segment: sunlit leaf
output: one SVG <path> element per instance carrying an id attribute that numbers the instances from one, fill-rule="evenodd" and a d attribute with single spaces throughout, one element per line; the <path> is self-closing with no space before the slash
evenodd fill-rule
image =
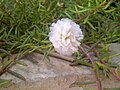
<path id="1" fill-rule="evenodd" d="M 46 45 L 43 45 L 39 46 L 43 49 L 46 49 L 52 47 L 52 45 L 50 44 Z"/>
<path id="2" fill-rule="evenodd" d="M 108 10 L 104 10 L 104 12 L 109 13 L 114 11 L 115 10 L 117 9 L 115 8 Z"/>
<path id="3" fill-rule="evenodd" d="M 115 72 L 120 78 L 120 70 L 119 72 L 117 68 L 116 67 Z"/>
<path id="4" fill-rule="evenodd" d="M 110 5 L 112 2 L 112 0 L 110 0 L 107 4 L 108 5 L 105 5 L 106 6 L 102 9 L 107 9 Z M 102 4 L 106 4 L 105 3 L 106 0 L 104 0 L 104 3 Z"/>
<path id="5" fill-rule="evenodd" d="M 104 70 L 104 68 L 107 69 L 108 69 L 108 67 L 101 63 L 97 61 L 96 62 L 96 63 L 98 66 L 103 68 Z"/>

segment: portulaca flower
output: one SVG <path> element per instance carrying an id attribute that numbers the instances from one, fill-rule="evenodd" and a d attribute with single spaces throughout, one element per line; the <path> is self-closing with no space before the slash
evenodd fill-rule
<path id="1" fill-rule="evenodd" d="M 70 56 L 77 51 L 79 46 L 80 46 L 80 42 L 83 38 L 83 35 L 79 25 L 78 25 L 74 22 L 71 20 L 67 18 L 63 18 L 63 19 L 57 21 L 56 23 L 52 23 L 51 27 L 50 28 L 49 39 L 52 43 L 56 51 L 62 55 L 66 55 Z"/>

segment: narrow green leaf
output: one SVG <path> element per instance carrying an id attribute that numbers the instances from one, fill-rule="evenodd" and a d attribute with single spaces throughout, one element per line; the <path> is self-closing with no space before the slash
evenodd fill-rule
<path id="1" fill-rule="evenodd" d="M 8 66 L 10 66 L 8 65 L 14 61 L 14 59 L 12 57 L 11 59 L 3 63 L 2 68 L 6 68 Z"/>
<path id="2" fill-rule="evenodd" d="M 12 57 L 12 56 L 9 52 L 4 49 L 1 49 L 0 47 L 0 52 L 2 52 Z"/>
<path id="3" fill-rule="evenodd" d="M 34 40 L 38 42 L 42 42 L 41 41 L 33 37 L 33 41 Z"/>
<path id="4" fill-rule="evenodd" d="M 80 9 L 84 9 L 84 7 L 79 5 L 76 6 L 80 8 Z"/>
<path id="5" fill-rule="evenodd" d="M 20 74 L 16 72 L 9 70 L 7 72 L 12 75 L 22 80 L 26 81 L 26 79 Z"/>
<path id="6" fill-rule="evenodd" d="M 109 55 L 110 57 L 109 53 L 110 49 L 109 51 L 110 45 L 109 43 L 106 47 L 106 53 L 105 51 L 106 58 L 106 62 L 110 61 L 109 60 Z"/>
<path id="7" fill-rule="evenodd" d="M 107 9 L 110 5 L 112 2 L 112 0 L 110 0 L 107 4 L 103 9 Z M 105 1 L 106 1 L 107 0 L 105 0 Z M 104 2 L 104 4 L 105 4 L 105 3 Z"/>
<path id="8" fill-rule="evenodd" d="M 0 79 L 0 87 L 7 87 L 12 84 L 12 80 L 10 80 Z"/>
<path id="9" fill-rule="evenodd" d="M 90 63 L 85 61 L 82 59 L 80 60 L 76 60 L 76 64 L 84 65 L 89 67 L 93 67 L 91 63 L 90 65 Z"/>
<path id="10" fill-rule="evenodd" d="M 117 68 L 116 67 L 115 72 L 120 78 L 120 70 L 119 72 Z"/>
<path id="11" fill-rule="evenodd" d="M 23 45 L 16 47 L 19 48 L 29 47 L 34 44 L 28 43 Z"/>
<path id="12" fill-rule="evenodd" d="M 100 71 L 98 66 L 96 65 L 94 69 L 95 69 L 96 74 L 99 79 L 100 77 Z"/>
<path id="13" fill-rule="evenodd" d="M 80 13 L 85 12 L 91 10 L 89 8 L 82 10 L 78 11 L 70 10 L 71 12 L 76 13 Z"/>
<path id="14" fill-rule="evenodd" d="M 40 48 L 42 47 L 38 46 L 30 46 L 32 48 L 34 48 L 28 52 L 31 53 Z"/>
<path id="15" fill-rule="evenodd" d="M 46 36 L 47 38 L 48 35 L 44 33 L 39 33 L 40 36 Z"/>
<path id="16" fill-rule="evenodd" d="M 52 47 L 52 44 L 47 44 L 49 45 L 43 45 L 39 46 L 43 49 L 46 49 Z"/>
<path id="17" fill-rule="evenodd" d="M 98 66 L 103 68 L 104 69 L 108 69 L 108 67 L 101 63 L 97 61 L 96 62 L 96 63 Z"/>
<path id="18" fill-rule="evenodd" d="M 17 61 L 16 63 L 24 66 L 28 66 L 28 65 L 21 61 Z"/>
<path id="19" fill-rule="evenodd" d="M 95 30 L 94 26 L 88 21 L 85 23 L 89 23 L 88 24 L 91 28 Z"/>
<path id="20" fill-rule="evenodd" d="M 115 10 L 117 9 L 115 8 L 108 10 L 104 10 L 105 13 L 110 13 L 114 11 Z"/>
<path id="21" fill-rule="evenodd" d="M 108 57 L 111 59 L 120 55 L 120 53 L 116 53 L 118 54 L 114 54 Z"/>
<path id="22" fill-rule="evenodd" d="M 34 59 L 30 58 L 29 57 L 29 61 L 30 61 L 35 64 L 37 64 L 39 62 Z"/>
<path id="23" fill-rule="evenodd" d="M 71 20 L 72 18 L 69 13 L 65 12 L 64 12 Z"/>
<path id="24" fill-rule="evenodd" d="M 94 84 L 97 82 L 95 81 L 87 81 L 83 82 L 76 82 L 72 83 L 69 87 L 71 88 L 72 87 L 79 87 L 77 86 L 82 87 L 85 85 Z"/>
<path id="25" fill-rule="evenodd" d="M 42 40 L 41 43 L 46 43 L 46 44 L 51 42 L 47 40 Z"/>

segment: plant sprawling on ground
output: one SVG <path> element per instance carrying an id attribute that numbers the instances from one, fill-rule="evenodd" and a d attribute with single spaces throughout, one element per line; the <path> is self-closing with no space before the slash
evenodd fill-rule
<path id="1" fill-rule="evenodd" d="M 47 56 L 49 52 L 52 48 L 52 45 L 49 40 L 48 34 L 50 30 L 49 28 L 52 22 L 56 22 L 59 19 L 64 18 L 68 18 L 74 21 L 78 24 L 79 24 L 83 31 L 84 35 L 84 39 L 82 43 L 83 43 L 88 46 L 90 46 L 94 45 L 94 47 L 98 45 L 98 43 L 107 44 L 115 42 L 120 42 L 120 1 L 118 0 L 0 0 L 0 75 L 1 75 L 6 72 L 7 72 L 23 80 L 25 80 L 25 78 L 21 75 L 13 71 L 10 71 L 9 68 L 13 65 L 17 63 L 19 64 L 26 65 L 18 60 L 23 56 L 23 55 L 28 54 L 34 51 L 39 50 L 45 54 Z M 98 62 L 96 62 L 99 68 L 103 68 L 105 75 L 105 76 L 109 77 L 108 71 L 110 73 L 109 69 L 102 64 Z M 105 60 L 108 60 L 109 56 L 109 45 L 106 46 L 106 47 L 102 49 L 105 53 L 106 57 L 104 56 L 100 57 L 101 58 L 108 58 Z M 0 79 L 0 86 L 8 85 L 11 81 L 12 80 L 6 80 Z M 78 62 L 81 57 L 81 52 L 78 52 L 76 55 Z M 83 64 L 87 64 L 89 67 L 89 63 L 83 62 Z M 6 58 L 5 60 L 3 59 Z"/>

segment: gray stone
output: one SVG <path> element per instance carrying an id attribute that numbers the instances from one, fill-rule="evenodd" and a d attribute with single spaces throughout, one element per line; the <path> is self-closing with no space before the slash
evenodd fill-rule
<path id="1" fill-rule="evenodd" d="M 48 86 L 44 86 L 47 88 L 51 88 L 50 90 L 53 90 L 54 86 L 54 84 L 59 86 L 56 87 L 62 88 L 61 85 L 67 85 L 63 88 L 66 88 L 66 89 L 59 89 L 62 90 L 67 90 L 68 87 L 69 90 L 77 90 L 79 89 L 75 89 L 79 87 L 69 89 L 69 85 L 71 84 L 79 78 L 79 76 L 83 76 L 81 78 L 86 75 L 90 75 L 91 73 L 90 69 L 87 67 L 81 66 L 73 67 L 69 66 L 70 62 L 69 62 L 62 60 L 56 58 L 50 57 L 50 61 L 46 59 L 44 60 L 43 61 L 44 56 L 40 54 L 36 53 L 33 53 L 29 55 L 25 58 L 21 60 L 23 62 L 27 64 L 29 66 L 24 66 L 17 64 L 12 67 L 11 70 L 15 71 L 15 72 L 19 73 L 25 77 L 27 82 L 30 82 L 27 85 L 31 83 L 32 85 L 32 83 L 36 83 L 35 87 L 37 84 L 37 82 L 43 86 L 43 82 L 44 84 L 48 84 L 48 82 L 52 83 L 54 83 L 50 85 L 53 87 Z M 8 73 L 5 73 L 1 78 L 9 79 L 13 79 L 13 82 L 16 83 L 27 83 L 13 76 Z M 32 59 L 37 61 L 38 63 L 36 64 L 32 63 L 29 59 Z M 20 90 L 24 90 L 25 87 L 24 85 L 24 89 L 22 86 L 21 89 L 17 89 Z M 49 90 L 50 89 L 43 89 L 45 90 Z M 80 89 L 78 90 L 83 90 L 81 89 L 79 88 Z M 42 88 L 43 88 L 43 87 L 39 87 Z M 8 89 L 10 90 L 10 88 Z"/>
<path id="2" fill-rule="evenodd" d="M 120 66 L 120 47 L 120 43 L 112 43 L 110 47 L 111 52 L 110 53 L 111 56 L 117 54 L 119 54 L 119 55 L 116 56 L 111 59 L 110 61 L 116 64 L 119 64 Z"/>
<path id="3" fill-rule="evenodd" d="M 16 64 L 16 65 L 11 68 L 11 70 L 12 70 L 19 73 L 25 77 L 26 78 L 26 82 L 23 81 L 7 73 L 3 74 L 1 78 L 9 79 L 13 79 L 13 83 L 14 81 L 15 85 L 13 85 L 8 88 L 0 89 L 3 90 L 83 90 L 83 87 L 79 87 L 77 86 L 70 88 L 71 84 L 72 84 L 75 82 L 93 81 L 95 81 L 95 78 L 94 73 L 92 69 L 84 66 L 75 66 L 73 67 L 69 66 L 70 62 L 66 61 L 56 58 L 50 57 L 50 61 L 46 59 L 42 59 L 45 57 L 42 55 L 37 53 L 33 53 L 22 59 L 20 60 L 28 65 L 29 66 L 24 66 Z M 107 80 L 103 78 L 102 81 L 104 83 L 103 86 L 106 87 L 118 87 L 120 86 L 120 82 L 119 84 L 118 81 L 114 81 L 113 79 Z M 110 48 L 112 51 L 111 53 L 112 55 L 120 52 L 119 49 L 120 49 L 120 45 L 118 44 L 112 44 Z M 97 85 L 95 84 L 89 86 L 90 90 L 97 90 Z M 113 61 L 117 63 L 120 62 L 120 56 L 114 58 L 110 61 Z M 30 59 L 32 59 L 38 62 L 37 64 L 31 62 Z"/>
<path id="4" fill-rule="evenodd" d="M 31 54 L 24 59 L 20 60 L 23 62 L 27 64 L 28 66 L 19 65 L 19 64 L 16 65 L 11 68 L 11 70 L 12 70 L 19 73 L 25 77 L 27 81 L 30 81 L 28 82 L 33 81 L 31 82 L 36 81 L 38 81 L 45 78 L 45 79 L 47 78 L 56 77 L 70 75 L 75 74 L 73 75 L 78 75 L 83 74 L 81 75 L 87 74 L 91 74 L 90 70 L 88 69 L 90 68 L 84 67 L 73 67 L 69 66 L 69 62 L 62 60 L 50 57 L 50 61 L 46 60 L 43 60 L 44 56 L 40 54 L 36 53 L 33 53 Z M 3 77 L 4 77 L 8 79 L 14 79 L 12 80 L 16 83 L 20 82 L 22 81 L 14 77 L 8 75 L 10 74 L 7 73 L 2 76 Z M 26 58 L 30 56 L 31 57 L 32 55 L 32 59 L 37 61 L 39 63 L 35 64 L 33 63 Z"/>

